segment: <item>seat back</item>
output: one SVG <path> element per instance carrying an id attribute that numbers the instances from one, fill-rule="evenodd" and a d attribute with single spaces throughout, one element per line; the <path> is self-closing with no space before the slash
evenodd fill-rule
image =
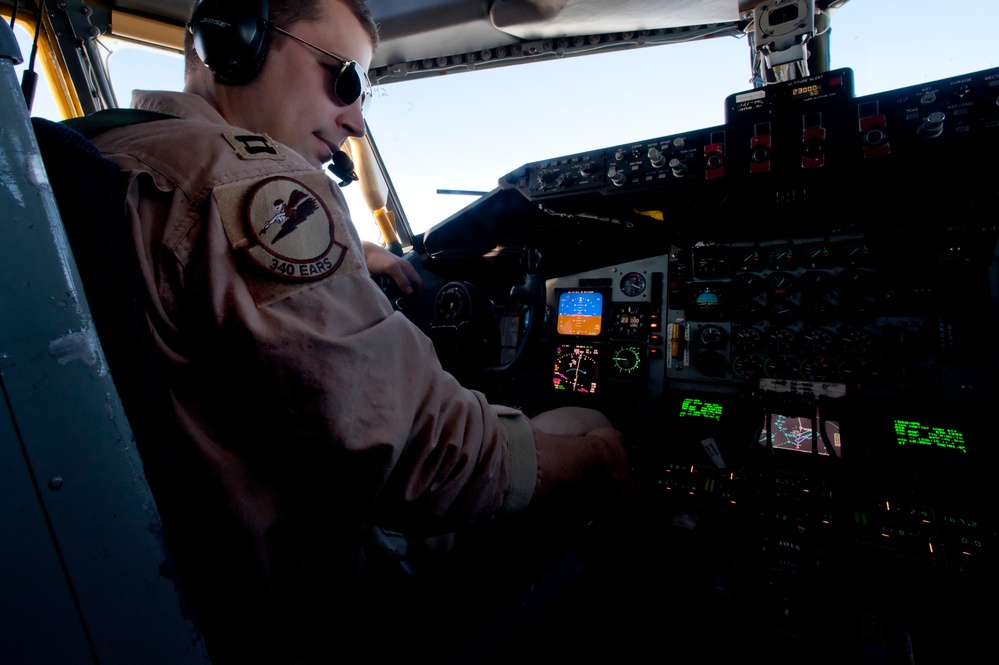
<path id="1" fill-rule="evenodd" d="M 0 389 L 4 401 L 0 411 L 0 506 L 0 569 L 7 571 L 0 596 L 0 660 L 7 662 L 100 662 L 106 665 L 206 663 L 204 645 L 172 581 L 161 573 L 167 560 L 162 525 L 116 386 L 112 383 L 53 193 L 14 65 L 23 61 L 10 24 L 0 23 L 0 229 Z M 50 166 L 61 160 L 85 177 L 92 176 L 91 167 L 58 150 Z"/>
<path id="2" fill-rule="evenodd" d="M 177 443 L 183 441 L 146 309 L 148 287 L 141 272 L 131 226 L 126 215 L 124 177 L 118 164 L 103 157 L 95 145 L 74 126 L 93 136 L 111 127 L 169 117 L 120 109 L 73 121 L 55 122 L 36 117 L 31 120 L 93 318 L 94 325 L 133 434 L 147 480 L 162 520 L 169 569 L 160 572 L 173 578 L 207 644 L 213 663 L 250 662 L 259 654 L 242 652 L 247 634 L 266 629 L 266 613 L 261 608 L 251 563 L 246 557 L 245 537 L 213 491 L 211 479 L 191 449 Z"/>

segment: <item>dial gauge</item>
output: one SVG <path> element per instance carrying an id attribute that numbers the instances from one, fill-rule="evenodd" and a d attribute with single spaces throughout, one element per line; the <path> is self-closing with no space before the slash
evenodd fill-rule
<path id="1" fill-rule="evenodd" d="M 794 348 L 797 338 L 797 334 L 789 328 L 785 327 L 778 327 L 768 330 L 769 349 L 778 352 L 786 352 Z"/>
<path id="2" fill-rule="evenodd" d="M 640 347 L 633 346 L 619 347 L 614 353 L 612 359 L 614 367 L 618 372 L 629 374 L 638 369 L 641 363 L 642 351 Z"/>
<path id="3" fill-rule="evenodd" d="M 640 295 L 645 291 L 647 284 L 646 278 L 641 273 L 635 272 L 629 272 L 622 277 L 620 281 L 620 289 L 623 294 L 629 297 L 636 297 Z"/>
<path id="4" fill-rule="evenodd" d="M 791 245 L 774 247 L 770 249 L 767 256 L 770 266 L 776 270 L 788 269 L 794 267 L 795 256 Z"/>
<path id="5" fill-rule="evenodd" d="M 612 334 L 623 337 L 634 339 L 642 339 L 648 337 L 648 316 L 645 306 L 641 303 L 634 303 L 620 306 L 615 309 L 611 323 Z"/>
<path id="6" fill-rule="evenodd" d="M 802 291 L 811 295 L 824 296 L 829 294 L 834 291 L 836 284 L 834 278 L 828 273 L 817 270 L 810 270 L 801 275 L 800 280 Z"/>
<path id="7" fill-rule="evenodd" d="M 807 328 L 801 332 L 802 340 L 807 351 L 811 353 L 820 354 L 830 353 L 836 346 L 836 341 L 834 335 L 826 329 L 820 328 Z"/>
<path id="8" fill-rule="evenodd" d="M 697 333 L 697 338 L 703 346 L 715 348 L 722 347 L 727 342 L 728 334 L 724 329 L 716 325 L 707 325 L 700 328 Z"/>
<path id="9" fill-rule="evenodd" d="M 738 292 L 751 297 L 757 296 L 764 291 L 765 285 L 764 279 L 759 274 L 748 273 L 737 273 L 734 279 Z"/>
<path id="10" fill-rule="evenodd" d="M 760 348 L 762 343 L 762 334 L 756 328 L 743 326 L 739 326 L 734 329 L 732 334 L 733 344 L 736 350 L 745 352 L 754 350 Z"/>
<path id="11" fill-rule="evenodd" d="M 768 378 L 782 380 L 793 379 L 798 373 L 798 367 L 799 363 L 789 356 L 781 354 L 769 357 L 764 362 L 764 372 Z"/>
<path id="12" fill-rule="evenodd" d="M 787 272 L 774 272 L 766 277 L 766 285 L 769 293 L 772 297 L 781 298 L 792 296 L 796 289 L 796 280 L 794 276 Z"/>
<path id="13" fill-rule="evenodd" d="M 745 354 L 736 357 L 733 361 L 732 366 L 733 373 L 738 377 L 744 380 L 753 380 L 759 377 L 762 371 L 763 366 L 763 362 L 761 357 L 755 354 Z"/>
<path id="14" fill-rule="evenodd" d="M 799 365 L 799 373 L 802 378 L 809 381 L 826 381 L 830 380 L 836 376 L 837 369 L 831 359 L 825 356 L 815 356 L 806 359 Z"/>

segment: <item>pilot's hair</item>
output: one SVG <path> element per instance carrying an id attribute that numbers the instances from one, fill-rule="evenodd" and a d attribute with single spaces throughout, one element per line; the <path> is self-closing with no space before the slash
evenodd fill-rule
<path id="1" fill-rule="evenodd" d="M 320 0 L 269 0 L 269 24 L 286 29 L 298 22 L 317 20 L 321 15 L 323 7 Z M 367 32 L 374 49 L 379 46 L 379 36 L 378 27 L 373 18 L 365 0 L 336 0 L 347 5 L 353 12 Z M 185 30 L 184 49 L 187 75 L 189 75 L 199 70 L 204 66 L 194 47 L 193 36 L 189 30 Z M 269 31 L 268 39 L 283 38 L 282 34 Z M 192 4 L 191 16 L 196 3 Z"/>

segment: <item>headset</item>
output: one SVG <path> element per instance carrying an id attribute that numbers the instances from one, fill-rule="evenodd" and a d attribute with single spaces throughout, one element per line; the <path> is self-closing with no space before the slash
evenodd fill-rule
<path id="1" fill-rule="evenodd" d="M 268 0 L 198 0 L 193 11 L 188 27 L 192 33 L 195 48 L 199 56 L 220 83 L 232 85 L 242 85 L 251 82 L 259 73 L 264 63 L 268 47 L 267 32 L 269 20 Z M 353 163 L 348 154 L 338 150 L 333 155 L 332 161 L 327 167 L 330 172 L 340 179 L 339 186 L 343 187 L 358 179 Z"/>
<path id="2" fill-rule="evenodd" d="M 192 34 L 195 48 L 204 63 L 212 71 L 219 82 L 231 85 L 242 85 L 250 82 L 259 74 L 266 56 L 268 43 L 267 32 L 269 17 L 268 0 L 197 0 L 188 27 Z"/>

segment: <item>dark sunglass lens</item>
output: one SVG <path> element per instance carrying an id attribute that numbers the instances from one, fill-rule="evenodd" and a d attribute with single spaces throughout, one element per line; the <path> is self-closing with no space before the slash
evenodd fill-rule
<path id="1" fill-rule="evenodd" d="M 357 62 L 350 62 L 340 73 L 335 83 L 335 93 L 342 103 L 346 105 L 350 105 L 360 97 L 363 91 L 363 85 Z"/>

